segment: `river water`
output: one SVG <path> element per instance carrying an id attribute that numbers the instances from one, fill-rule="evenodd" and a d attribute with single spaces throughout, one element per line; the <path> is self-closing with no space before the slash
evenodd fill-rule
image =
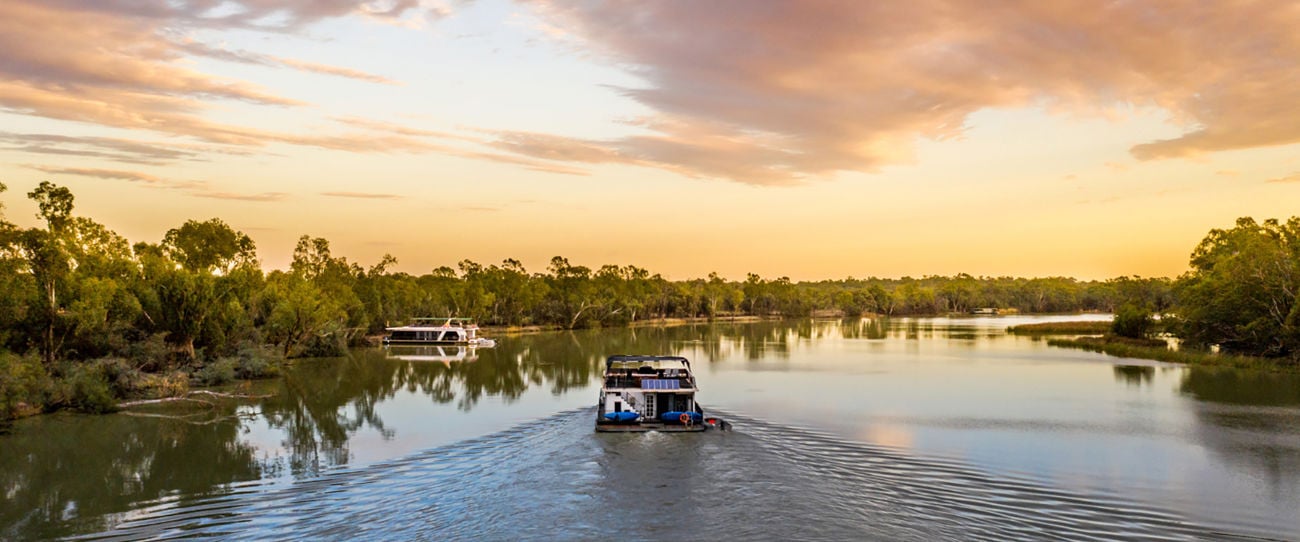
<path id="1" fill-rule="evenodd" d="M 298 361 L 282 379 L 235 386 L 229 392 L 262 397 L 240 400 L 214 398 L 105 416 L 61 414 L 22 420 L 0 440 L 0 539 L 425 539 L 430 540 L 629 539 L 1076 540 L 1300 540 L 1300 376 L 1175 366 L 1047 347 L 1043 341 L 1005 334 L 1007 325 L 1078 318 L 1073 316 L 767 322 L 545 333 L 502 337 L 493 349 L 364 349 L 343 358 Z M 727 417 L 735 430 L 700 434 L 597 434 L 591 430 L 603 358 L 620 353 L 675 354 L 693 360 L 707 413 Z"/>

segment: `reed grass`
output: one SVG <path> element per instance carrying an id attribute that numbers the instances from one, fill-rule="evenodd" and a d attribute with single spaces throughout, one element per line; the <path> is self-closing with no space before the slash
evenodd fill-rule
<path id="1" fill-rule="evenodd" d="M 1101 334 L 1110 331 L 1112 325 L 1111 321 L 1067 321 L 1065 322 L 1051 322 L 1031 324 L 1026 324 L 1008 327 L 1007 332 L 1015 334 L 1034 335 L 1059 334 Z"/>
<path id="2" fill-rule="evenodd" d="M 1117 357 L 1133 358 L 1194 365 L 1296 372 L 1300 372 L 1300 363 L 1284 358 L 1268 358 L 1221 353 L 1190 349 L 1173 350 L 1162 344 L 1142 344 L 1133 340 L 1110 336 L 1104 337 L 1082 337 L 1070 339 L 1047 339 L 1047 345 L 1058 347 L 1072 348 L 1101 353 Z"/>

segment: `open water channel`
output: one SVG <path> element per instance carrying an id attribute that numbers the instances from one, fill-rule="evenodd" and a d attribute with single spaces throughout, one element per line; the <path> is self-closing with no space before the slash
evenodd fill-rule
<path id="1" fill-rule="evenodd" d="M 1300 376 L 1175 366 L 1049 347 L 1039 340 L 1005 334 L 1006 326 L 1080 316 L 768 322 L 543 333 L 500 337 L 494 349 L 357 350 L 345 358 L 297 361 L 284 378 L 234 388 L 262 399 L 176 405 L 105 416 L 61 414 L 22 420 L 0 440 L 0 539 L 105 539 L 230 538 L 239 539 L 627 539 L 1078 540 L 1300 540 Z M 616 353 L 676 354 L 693 360 L 706 412 L 730 419 L 735 431 L 698 434 L 597 434 L 591 431 L 603 358 Z"/>

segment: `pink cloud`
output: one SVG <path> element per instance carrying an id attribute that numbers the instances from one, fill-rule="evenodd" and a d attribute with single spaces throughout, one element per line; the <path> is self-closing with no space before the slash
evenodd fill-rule
<path id="1" fill-rule="evenodd" d="M 204 152 L 225 148 L 259 147 L 276 142 L 357 152 L 424 152 L 440 148 L 416 137 L 393 133 L 377 137 L 370 133 L 286 133 L 212 121 L 208 114 L 222 99 L 273 107 L 301 106 L 303 101 L 275 94 L 249 82 L 224 78 L 196 71 L 183 61 L 190 55 L 212 56 L 233 61 L 264 64 L 394 85 L 391 79 L 352 69 L 253 53 L 221 50 L 176 37 L 197 26 L 262 24 L 268 16 L 290 26 L 350 14 L 394 18 L 419 7 L 416 2 L 300 1 L 245 0 L 237 2 L 207 1 L 142 3 L 122 0 L 84 1 L 62 0 L 47 2 L 0 2 L 0 51 L 0 111 L 187 137 L 212 144 Z M 3 137 L 4 142 L 51 154 L 79 154 L 139 163 L 156 163 L 158 158 L 145 151 L 117 152 L 64 143 L 37 145 Z M 162 147 L 184 155 L 174 142 Z M 222 16 L 212 15 L 219 5 Z"/>
<path id="2" fill-rule="evenodd" d="M 1300 143 L 1300 31 L 1300 8 L 1286 0 L 1235 3 L 1170 0 L 1158 2 L 1028 1 L 985 3 L 950 0 L 921 0 L 907 3 L 814 1 L 623 2 L 590 0 L 574 2 L 535 1 L 548 26 L 580 49 L 628 69 L 646 81 L 645 87 L 624 89 L 626 95 L 657 111 L 645 135 L 602 142 L 579 141 L 624 158 L 696 175 L 760 184 L 789 184 L 842 171 L 873 171 L 884 165 L 910 160 L 916 138 L 959 138 L 971 113 L 988 108 L 1044 107 L 1050 111 L 1091 114 L 1128 106 L 1161 108 L 1188 131 L 1179 137 L 1133 146 L 1132 155 L 1141 160 L 1189 156 L 1225 150 Z M 515 146 L 517 151 L 538 157 L 535 148 Z"/>

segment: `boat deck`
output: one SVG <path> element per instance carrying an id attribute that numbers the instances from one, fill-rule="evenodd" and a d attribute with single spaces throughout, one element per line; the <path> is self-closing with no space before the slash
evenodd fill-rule
<path id="1" fill-rule="evenodd" d="M 635 424 L 596 424 L 596 432 L 647 432 L 651 431 L 670 432 L 702 432 L 708 428 L 702 424 L 683 425 L 679 424 L 651 423 L 639 423 Z"/>

